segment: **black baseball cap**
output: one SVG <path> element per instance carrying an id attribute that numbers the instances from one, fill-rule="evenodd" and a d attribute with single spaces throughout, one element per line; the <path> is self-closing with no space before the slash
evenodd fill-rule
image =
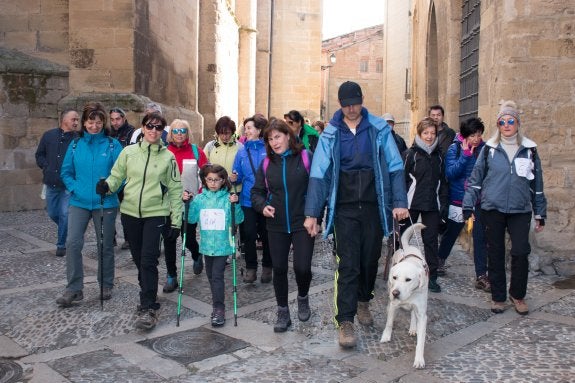
<path id="1" fill-rule="evenodd" d="M 361 88 L 357 83 L 350 81 L 346 81 L 339 87 L 338 94 L 338 98 L 340 103 L 343 108 L 350 105 L 357 105 L 363 103 L 363 96 Z"/>

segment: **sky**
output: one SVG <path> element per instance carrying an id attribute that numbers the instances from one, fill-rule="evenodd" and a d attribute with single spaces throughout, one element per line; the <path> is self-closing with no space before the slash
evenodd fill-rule
<path id="1" fill-rule="evenodd" d="M 328 39 L 334 37 L 367 27 L 384 23 L 384 16 L 385 0 L 323 0 L 323 17 L 322 40 Z"/>

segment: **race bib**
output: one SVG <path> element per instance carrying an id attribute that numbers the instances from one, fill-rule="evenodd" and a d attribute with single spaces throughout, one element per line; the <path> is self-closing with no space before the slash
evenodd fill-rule
<path id="1" fill-rule="evenodd" d="M 453 205 L 449 205 L 448 218 L 449 219 L 455 222 L 461 223 L 464 222 L 463 215 L 462 207 Z"/>
<path id="2" fill-rule="evenodd" d="M 226 217 L 224 209 L 202 209 L 200 212 L 200 226 L 202 230 L 225 230 L 225 219 Z"/>
<path id="3" fill-rule="evenodd" d="M 513 161 L 515 162 L 515 167 L 517 175 L 521 177 L 524 177 L 529 180 L 533 180 L 534 179 L 533 168 L 534 166 L 532 160 L 528 158 L 517 158 Z"/>

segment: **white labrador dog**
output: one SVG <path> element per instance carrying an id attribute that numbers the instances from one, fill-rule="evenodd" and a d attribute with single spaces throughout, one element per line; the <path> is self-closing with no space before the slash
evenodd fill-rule
<path id="1" fill-rule="evenodd" d="M 389 301 L 386 325 L 379 342 L 389 342 L 391 338 L 394 319 L 398 307 L 411 311 L 411 320 L 409 330 L 409 335 L 413 336 L 417 335 L 417 341 L 413 367 L 418 368 L 425 367 L 424 353 L 425 337 L 426 339 L 428 286 L 429 274 L 425 258 L 419 249 L 409 244 L 411 238 L 416 230 L 420 232 L 425 226 L 419 222 L 408 227 L 401 237 L 402 247 L 394 253 L 388 279 Z"/>

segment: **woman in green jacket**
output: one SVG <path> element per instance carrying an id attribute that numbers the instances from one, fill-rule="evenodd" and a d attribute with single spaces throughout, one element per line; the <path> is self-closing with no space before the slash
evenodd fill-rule
<path id="1" fill-rule="evenodd" d="M 171 219 L 172 225 L 168 237 L 176 239 L 179 235 L 182 218 L 182 205 L 181 200 L 183 192 L 178 168 L 174 155 L 161 143 L 161 136 L 167 122 L 160 114 L 152 113 L 145 116 L 142 121 L 143 140 L 125 148 L 112 168 L 111 175 L 97 184 L 97 192 L 101 194 L 117 191 L 124 184 L 124 198 L 120 206 L 122 224 L 126 230 L 127 239 L 130 244 L 130 251 L 134 262 L 138 268 L 138 278 L 141 290 L 136 327 L 145 330 L 151 330 L 157 323 L 157 310 L 161 307 L 157 301 L 158 279 L 158 259 L 160 255 L 160 237 L 168 215 Z"/>

